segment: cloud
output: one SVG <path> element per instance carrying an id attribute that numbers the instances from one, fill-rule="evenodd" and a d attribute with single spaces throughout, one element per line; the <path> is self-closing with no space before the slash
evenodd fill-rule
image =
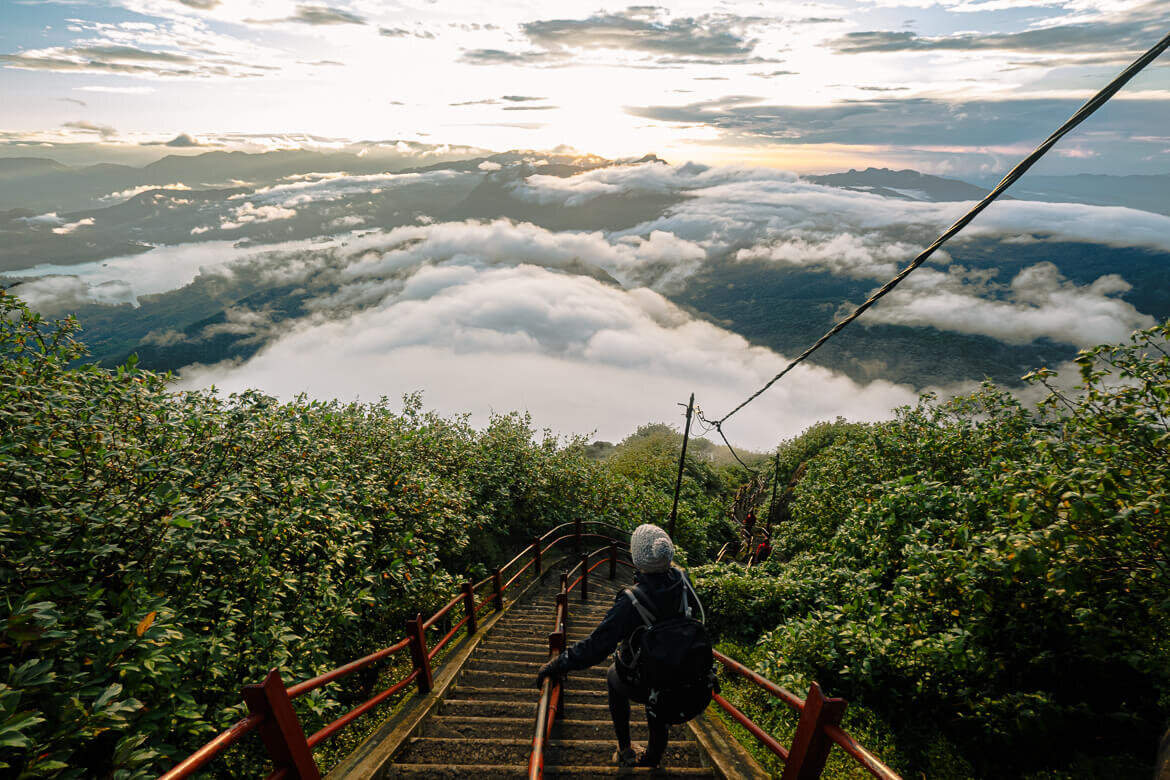
<path id="1" fill-rule="evenodd" d="M 376 305 L 338 320 L 304 322 L 268 344 L 247 362 L 183 368 L 180 385 L 190 388 L 214 385 L 226 393 L 253 386 L 287 399 L 302 391 L 315 397 L 371 400 L 423 389 L 427 402 L 445 413 L 471 412 L 474 423 L 485 423 L 490 412 L 523 409 L 533 414 L 535 426 L 617 439 L 648 419 L 674 418 L 676 401 L 693 391 L 712 408 L 728 407 L 784 365 L 782 357 L 708 323 L 696 320 L 657 294 L 647 290 L 624 291 L 590 279 L 523 265 L 504 268 L 420 268 Z M 861 385 L 817 367 L 805 367 L 738 417 L 730 435 L 741 445 L 765 449 L 816 420 L 846 414 L 855 419 L 880 419 L 895 405 L 913 402 L 912 390 L 884 382 Z"/>
<path id="2" fill-rule="evenodd" d="M 112 280 L 92 285 L 74 276 L 49 276 L 20 283 L 15 290 L 20 297 L 31 308 L 43 314 L 50 315 L 68 312 L 81 306 L 91 304 L 114 305 L 134 302 L 134 296 L 128 284 L 120 280 Z"/>
<path id="3" fill-rule="evenodd" d="M 433 39 L 436 37 L 434 33 L 426 30 L 409 30 L 405 28 L 397 28 L 379 27 L 379 33 L 381 36 L 395 38 L 413 37 L 423 39 Z"/>
<path id="4" fill-rule="evenodd" d="M 367 23 L 365 18 L 351 12 L 322 5 L 297 5 L 295 14 L 286 20 L 315 26 L 345 24 L 363 25 Z"/>
<path id="5" fill-rule="evenodd" d="M 65 220 L 55 213 L 48 213 L 39 215 L 27 217 L 17 217 L 16 221 L 22 222 L 30 226 L 57 226 L 65 224 Z"/>
<path id="6" fill-rule="evenodd" d="M 668 282 L 675 286 L 717 258 L 769 263 L 880 283 L 893 276 L 971 204 L 906 201 L 819 186 L 773 170 L 644 164 L 608 167 L 569 177 L 530 176 L 513 186 L 516 197 L 540 203 L 578 206 L 597 198 L 674 195 L 678 198 L 659 218 L 607 235 L 610 242 L 647 234 L 667 236 L 702 252 L 694 261 L 676 267 Z M 867 315 L 863 323 L 887 322 L 984 335 L 1015 345 L 1043 338 L 1082 346 L 1126 334 L 1153 321 L 1117 296 L 1130 288 L 1121 277 L 1107 274 L 1087 285 L 1073 284 L 1047 263 L 1024 268 L 1010 284 L 996 283 L 994 270 L 976 271 L 952 264 L 947 252 L 940 252 Z M 1118 246 L 1144 246 L 1170 253 L 1170 217 L 1131 209 L 1012 200 L 994 205 L 980 216 L 951 246 L 983 237 L 1003 241 L 1056 241 Z M 644 274 L 619 278 L 655 279 Z"/>
<path id="7" fill-rule="evenodd" d="M 221 0 L 175 0 L 178 2 L 188 7 L 199 10 L 212 10 L 221 5 Z"/>
<path id="8" fill-rule="evenodd" d="M 179 182 L 169 184 L 157 185 L 153 184 L 143 185 L 111 193 L 100 198 L 104 202 L 126 200 L 148 191 L 157 190 L 165 190 L 184 191 L 192 189 L 189 186 Z"/>
<path id="9" fill-rule="evenodd" d="M 510 102 L 523 102 L 540 101 L 548 98 L 540 97 L 517 95 L 504 95 L 500 99 Z"/>
<path id="10" fill-rule="evenodd" d="M 326 258 L 338 244 L 333 239 L 318 238 L 311 241 L 296 241 L 252 247 L 239 247 L 232 241 L 209 241 L 157 247 L 146 252 L 116 257 L 94 262 L 69 265 L 42 264 L 31 268 L 7 272 L 8 277 L 29 279 L 21 284 L 21 289 L 37 289 L 39 305 L 56 305 L 51 291 L 64 289 L 65 282 L 46 282 L 47 279 L 75 279 L 81 286 L 69 282 L 68 289 L 102 288 L 113 283 L 128 292 L 116 302 L 137 303 L 137 297 L 163 293 L 190 285 L 201 273 L 230 277 L 236 268 L 256 267 L 270 270 L 272 278 L 285 278 L 303 270 L 304 255 L 316 253 Z M 68 304 L 63 301 L 59 306 L 67 308 Z"/>
<path id="11" fill-rule="evenodd" d="M 1129 291 L 1132 287 L 1118 274 L 1103 275 L 1089 285 L 1077 285 L 1067 280 L 1053 263 L 1043 262 L 1023 269 L 1012 279 L 1006 295 L 1001 298 L 986 297 L 984 283 L 969 284 L 955 273 L 943 274 L 928 268 L 928 273 L 910 277 L 905 287 L 886 297 L 867 315 L 870 324 L 882 323 L 913 326 L 928 326 L 959 333 L 987 335 L 1009 344 L 1025 344 L 1041 338 L 1076 346 L 1124 341 L 1133 330 L 1155 326 L 1156 321 L 1115 296 Z"/>
<path id="12" fill-rule="evenodd" d="M 92 85 L 88 86 L 74 87 L 75 90 L 88 92 L 118 94 L 149 94 L 155 92 L 155 88 L 148 86 L 109 86 Z"/>
<path id="13" fill-rule="evenodd" d="M 1165 33 L 1166 22 L 1170 20 L 1170 15 L 1162 2 L 1145 2 L 1110 16 L 1098 15 L 1078 21 L 1062 23 L 1048 20 L 1022 31 L 990 33 L 966 32 L 949 35 L 922 36 L 910 31 L 873 30 L 849 33 L 828 42 L 829 47 L 840 53 L 947 51 L 1010 51 L 1034 54 L 1087 54 L 1100 56 L 1103 50 L 1109 51 L 1108 62 L 1128 61 L 1134 52 L 1143 51 Z"/>
<path id="14" fill-rule="evenodd" d="M 245 225 L 263 222 L 267 222 L 295 217 L 297 213 L 295 210 L 271 205 L 256 206 L 251 202 L 246 202 L 233 211 L 230 217 L 224 217 L 221 221 L 220 228 L 224 230 L 236 229 Z"/>
<path id="15" fill-rule="evenodd" d="M 93 133 L 97 134 L 103 139 L 107 139 L 117 135 L 117 131 L 111 127 L 86 121 L 72 121 L 61 124 L 65 128 L 75 130 L 85 133 Z"/>
<path id="16" fill-rule="evenodd" d="M 279 66 L 255 63 L 256 57 L 267 57 L 278 63 L 275 53 L 254 41 L 247 41 L 213 32 L 202 20 L 188 16 L 163 22 L 131 22 L 109 23 L 72 20 L 71 30 L 83 35 L 68 46 L 56 46 L 0 54 L 0 66 L 28 70 L 129 75 L 164 78 L 236 78 L 260 76 L 279 70 Z M 128 92 L 142 88 L 94 87 L 79 87 L 85 91 Z"/>
<path id="17" fill-rule="evenodd" d="M 555 232 L 527 223 L 497 220 L 490 222 L 449 222 L 405 227 L 347 240 L 347 259 L 340 274 L 343 286 L 320 306 L 355 305 L 388 286 L 393 287 L 405 270 L 431 265 L 511 266 L 529 264 L 551 269 L 615 279 L 627 286 L 645 286 L 668 291 L 696 270 L 706 256 L 701 246 L 661 231 L 649 231 L 644 235 L 608 236 L 601 232 Z"/>
<path id="18" fill-rule="evenodd" d="M 957 152 L 1026 146 L 1037 144 L 1082 105 L 1078 100 L 1048 98 L 1001 100 L 947 101 L 925 98 L 887 99 L 844 101 L 828 106 L 765 105 L 755 98 L 732 95 L 678 106 L 626 107 L 626 113 L 652 120 L 690 125 L 704 125 L 718 130 L 723 142 L 734 141 L 748 145 L 807 144 L 884 145 L 922 150 L 938 149 L 953 157 Z M 1083 130 L 1077 133 L 1082 142 L 1109 148 L 1113 159 L 1117 159 L 1119 140 L 1132 154 L 1162 146 L 1139 139 L 1162 135 L 1160 99 L 1134 98 L 1110 103 L 1106 125 L 1104 116 L 1092 120 L 1099 132 L 1089 135 Z"/>
<path id="19" fill-rule="evenodd" d="M 182 133 L 164 144 L 169 147 L 188 148 L 202 146 L 198 141 L 187 133 Z"/>
<path id="20" fill-rule="evenodd" d="M 460 57 L 461 62 L 474 65 L 531 65 L 564 64 L 569 57 L 565 53 L 540 50 L 533 50 L 516 52 L 489 48 L 464 50 Z"/>
<path id="21" fill-rule="evenodd" d="M 708 60 L 751 55 L 756 42 L 746 37 L 742 31 L 752 20 L 726 15 L 707 15 L 695 18 L 683 17 L 666 20 L 659 18 L 658 9 L 637 5 L 623 12 L 598 14 L 584 19 L 562 19 L 535 21 L 524 24 L 521 29 L 533 43 L 549 50 L 578 49 L 615 49 L 643 52 L 659 55 L 680 55 Z"/>
<path id="22" fill-rule="evenodd" d="M 213 323 L 204 327 L 200 334 L 200 339 L 207 339 L 222 335 L 246 336 L 245 342 L 262 341 L 274 333 L 277 323 L 273 322 L 272 312 L 269 308 L 253 309 L 244 306 L 234 306 L 224 310 L 224 321 Z"/>
<path id="23" fill-rule="evenodd" d="M 63 235 L 72 233 L 83 227 L 93 226 L 95 222 L 94 218 L 85 218 L 74 222 L 65 224 L 58 227 L 53 228 L 52 232 L 56 234 Z"/>
<path id="24" fill-rule="evenodd" d="M 337 174 L 309 174 L 297 181 L 260 188 L 245 197 L 257 203 L 278 204 L 287 208 L 313 202 L 331 201 L 362 194 L 376 194 L 388 190 L 414 186 L 431 187 L 466 177 L 480 175 L 448 170 L 440 170 L 426 173 L 353 175 Z"/>

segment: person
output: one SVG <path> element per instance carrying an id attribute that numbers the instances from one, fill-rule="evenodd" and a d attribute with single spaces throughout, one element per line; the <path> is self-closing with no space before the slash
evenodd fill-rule
<path id="1" fill-rule="evenodd" d="M 650 692 L 633 686 L 629 677 L 632 654 L 629 637 L 643 622 L 630 598 L 623 592 L 617 595 L 614 604 L 589 636 L 569 647 L 556 658 L 543 665 L 538 672 L 537 682 L 538 688 L 546 677 L 562 678 L 566 673 L 591 667 L 599 663 L 621 646 L 607 673 L 609 706 L 618 744 L 613 760 L 621 766 L 657 767 L 667 747 L 668 726 L 647 707 L 648 745 L 640 756 L 630 744 L 630 701 L 647 704 Z M 637 570 L 635 575 L 639 596 L 644 595 L 651 601 L 654 613 L 661 616 L 681 614 L 684 602 L 683 595 L 697 603 L 698 599 L 681 569 L 673 565 L 674 546 L 665 530 L 651 524 L 642 524 L 632 532 L 630 544 L 632 562 Z"/>

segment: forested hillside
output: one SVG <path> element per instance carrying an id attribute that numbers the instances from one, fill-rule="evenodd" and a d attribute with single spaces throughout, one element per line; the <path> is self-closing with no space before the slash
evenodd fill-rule
<path id="1" fill-rule="evenodd" d="M 650 424 L 614 447 L 536 433 L 523 415 L 497 415 L 483 430 L 426 412 L 418 396 L 397 404 L 280 403 L 259 393 L 172 392 L 165 377 L 127 364 L 114 372 L 84 363 L 74 321 L 47 322 L 0 292 L 0 582 L 4 591 L 0 645 L 0 774 L 27 777 L 150 777 L 241 716 L 237 690 L 276 665 L 287 681 L 306 678 L 395 641 L 406 618 L 444 603 L 465 576 L 480 577 L 545 528 L 580 517 L 626 525 L 665 521 L 670 509 L 679 434 Z M 779 447 L 781 486 L 805 466 L 775 529 L 775 554 L 752 570 L 710 560 L 737 533 L 726 511 L 747 474 L 700 446 L 686 467 L 677 537 L 722 642 L 762 672 L 800 692 L 812 678 L 851 702 L 849 729 L 908 777 L 1145 777 L 1170 709 L 1170 560 L 1167 543 L 1170 370 L 1166 324 L 1128 345 L 1083 353 L 1081 391 L 1054 394 L 1036 410 L 993 388 L 946 404 L 927 398 L 882 424 L 822 423 Z M 308 730 L 375 687 L 372 673 L 297 700 Z M 793 725 L 778 709 L 735 690 L 742 703 L 783 733 Z M 219 770 L 242 775 L 256 768 L 244 751 L 234 751 Z"/>

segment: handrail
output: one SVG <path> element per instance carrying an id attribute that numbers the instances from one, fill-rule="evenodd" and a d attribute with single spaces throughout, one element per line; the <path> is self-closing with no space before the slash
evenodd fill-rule
<path id="1" fill-rule="evenodd" d="M 159 780 L 177 780 L 191 775 L 217 756 L 221 752 L 234 744 L 257 728 L 264 719 L 263 715 L 256 714 L 248 716 L 229 727 L 160 777 Z"/>
<path id="2" fill-rule="evenodd" d="M 903 780 L 875 756 L 861 745 L 850 735 L 835 725 L 825 725 L 824 730 L 826 735 L 844 751 L 858 762 L 872 775 L 880 780 Z"/>
<path id="3" fill-rule="evenodd" d="M 713 694 L 713 699 L 735 720 L 745 728 L 783 761 L 788 761 L 789 751 L 774 738 L 753 721 L 745 714 L 725 699 L 719 694 Z"/>
<path id="4" fill-rule="evenodd" d="M 429 692 L 433 683 L 431 663 L 445 646 L 465 627 L 470 634 L 476 632 L 476 618 L 489 603 L 503 608 L 503 594 L 546 553 L 568 539 L 605 538 L 593 533 L 582 533 L 582 525 L 593 520 L 579 520 L 573 523 L 564 523 L 550 529 L 505 564 L 477 583 L 465 582 L 464 589 L 424 621 L 420 618 L 408 622 L 408 636 L 392 645 L 319 675 L 286 688 L 275 672 L 270 672 L 264 694 L 256 700 L 258 709 L 209 741 L 162 776 L 162 780 L 185 780 L 225 750 L 271 719 L 273 708 L 285 710 L 292 718 L 277 719 L 278 725 L 275 736 L 266 734 L 265 738 L 270 754 L 289 755 L 294 752 L 315 772 L 312 749 L 388 699 L 417 682 L 422 693 Z M 405 678 L 350 710 L 306 739 L 291 705 L 292 700 L 371 665 L 407 648 L 411 650 L 413 669 Z M 437 625 L 460 603 L 464 603 L 466 614 L 428 651 L 426 632 Z M 528 555 L 532 559 L 504 584 L 501 573 Z M 561 536 L 544 548 L 543 542 L 557 532 L 569 526 L 575 526 L 574 533 Z M 290 776 L 288 766 L 278 766 L 268 776 L 269 780 Z M 493 589 L 477 604 L 474 594 L 489 583 Z M 267 742 L 271 738 L 281 743 L 275 747 Z"/>
<path id="5" fill-rule="evenodd" d="M 791 749 L 786 749 L 773 737 L 723 697 L 715 693 L 713 698 L 719 706 L 786 764 L 784 778 L 795 777 L 819 778 L 833 743 L 839 747 L 878 780 L 903 780 L 900 776 L 862 746 L 838 725 L 846 709 L 846 702 L 842 699 L 827 699 L 816 682 L 811 683 L 808 698 L 801 699 L 794 694 L 718 651 L 713 651 L 713 656 L 726 668 L 746 679 L 799 712 L 801 716 Z"/>
<path id="6" fill-rule="evenodd" d="M 362 715 L 371 710 L 387 699 L 403 690 L 418 678 L 420 670 L 415 669 L 404 679 L 322 728 L 307 739 L 308 746 L 312 748 L 329 738 Z"/>
<path id="7" fill-rule="evenodd" d="M 727 668 L 750 681 L 798 711 L 803 711 L 805 702 L 793 693 L 779 686 L 731 658 L 718 651 L 713 650 L 713 657 Z"/>
<path id="8" fill-rule="evenodd" d="M 317 688 L 341 678 L 383 659 L 407 647 L 410 641 L 408 637 L 388 647 L 326 673 L 294 685 L 288 688 L 287 694 L 290 699 L 294 699 Z"/>

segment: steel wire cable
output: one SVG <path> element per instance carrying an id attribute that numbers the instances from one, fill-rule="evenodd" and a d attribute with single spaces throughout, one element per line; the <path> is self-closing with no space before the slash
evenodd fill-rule
<path id="1" fill-rule="evenodd" d="M 710 420 L 700 413 L 699 417 L 704 424 L 717 430 L 738 462 L 750 470 L 736 454 L 722 431 L 723 423 L 764 393 L 783 377 L 892 290 L 948 240 L 963 229 L 1040 159 L 1062 138 L 1100 108 L 1132 79 L 1170 46 L 1169 33 L 1075 112 L 1065 123 L 1011 170 L 990 193 L 945 231 L 907 266 L 874 293 L 848 316 L 836 324 L 764 385 L 728 413 L 716 420 Z"/>

